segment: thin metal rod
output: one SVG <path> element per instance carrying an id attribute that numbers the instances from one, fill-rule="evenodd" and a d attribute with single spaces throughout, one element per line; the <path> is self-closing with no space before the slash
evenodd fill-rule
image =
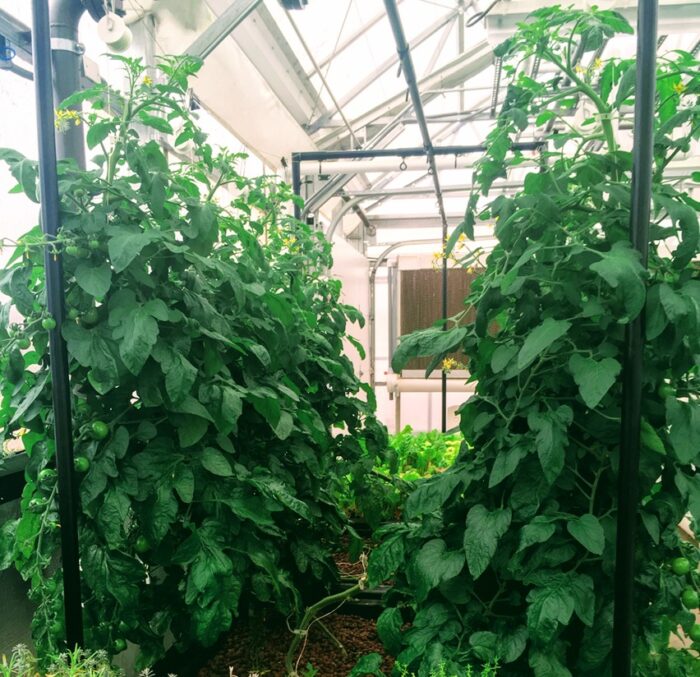
<path id="1" fill-rule="evenodd" d="M 435 157 L 434 149 L 424 111 L 409 45 L 406 39 L 397 6 L 395 0 L 384 0 L 385 6 L 396 44 L 398 53 L 420 131 L 431 176 L 433 181 L 438 209 L 442 223 L 443 256 L 442 279 L 442 311 L 443 327 L 447 323 L 447 295 L 448 291 L 447 276 L 447 261 L 445 255 L 445 251 L 448 235 L 448 225 Z M 441 415 L 442 431 L 446 433 L 447 427 L 446 423 L 447 395 L 446 374 L 443 370 L 442 377 L 442 408 Z"/>
<path id="2" fill-rule="evenodd" d="M 301 197 L 301 180 L 300 161 L 298 158 L 299 153 L 293 153 L 291 159 L 292 188 L 295 195 Z M 294 216 L 297 220 L 301 218 L 301 207 L 295 203 L 294 208 Z"/>
<path id="3" fill-rule="evenodd" d="M 326 90 L 348 131 L 356 146 L 362 145 L 357 138 L 353 129 L 342 108 L 339 104 L 322 71 L 315 59 L 303 36 L 296 23 L 290 14 L 289 10 L 285 10 L 289 21 L 295 33 L 313 66 L 316 73 L 320 79 L 323 86 Z"/>
<path id="4" fill-rule="evenodd" d="M 61 254 L 47 245 L 45 252 L 47 310 L 56 322 L 56 327 L 49 332 L 50 366 L 53 402 L 61 541 L 66 637 L 69 648 L 83 645 L 83 635 L 77 518 L 78 509 L 77 488 L 74 475 L 69 370 L 66 346 L 61 333 L 64 316 L 64 293 Z M 60 209 L 57 169 L 49 14 L 47 0 L 32 0 L 33 28 L 33 58 L 34 62 L 39 161 L 39 180 L 41 200 L 41 225 L 48 241 L 57 238 L 60 226 Z"/>
<path id="5" fill-rule="evenodd" d="M 636 531 L 638 524 L 639 472 L 643 361 L 645 334 L 645 318 L 643 312 L 627 326 L 624 352 L 620 458 L 618 474 L 618 501 L 612 670 L 615 677 L 629 677 L 632 673 L 632 660 L 633 628 L 635 619 L 634 596 Z M 631 200 L 630 237 L 633 247 L 640 253 L 642 263 L 646 268 L 648 259 L 653 152 L 653 128 L 655 108 L 656 52 L 658 21 L 658 0 L 639 0 L 637 32 L 636 82 Z"/>

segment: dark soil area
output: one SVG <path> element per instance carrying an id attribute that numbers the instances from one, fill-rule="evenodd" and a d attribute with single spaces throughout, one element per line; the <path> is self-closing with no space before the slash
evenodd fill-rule
<path id="1" fill-rule="evenodd" d="M 306 645 L 298 662 L 298 671 L 303 676 L 307 664 L 311 664 L 319 677 L 346 677 L 362 655 L 375 652 L 384 656 L 383 671 L 389 675 L 394 661 L 386 654 L 376 634 L 375 620 L 336 614 L 323 619 L 326 630 L 317 622 L 311 627 Z M 198 673 L 198 677 L 249 677 L 257 673 L 261 677 L 285 677 L 284 661 L 292 636 L 283 623 L 268 623 L 257 627 L 251 626 L 234 628 L 225 640 L 221 651 L 208 662 Z"/>

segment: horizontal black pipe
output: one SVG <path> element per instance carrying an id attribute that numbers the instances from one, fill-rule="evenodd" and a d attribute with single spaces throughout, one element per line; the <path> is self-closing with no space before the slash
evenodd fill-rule
<path id="1" fill-rule="evenodd" d="M 402 158 L 426 156 L 428 151 L 423 147 L 343 150 L 312 151 L 298 152 L 292 153 L 292 161 L 300 162 L 363 159 L 370 159 L 384 157 L 393 157 Z M 476 145 L 448 146 L 433 146 L 431 151 L 434 156 L 454 155 L 458 156 L 485 152 L 488 148 L 482 144 Z M 539 150 L 544 145 L 540 140 L 530 142 L 520 142 L 512 144 L 511 149 L 518 151 Z"/>

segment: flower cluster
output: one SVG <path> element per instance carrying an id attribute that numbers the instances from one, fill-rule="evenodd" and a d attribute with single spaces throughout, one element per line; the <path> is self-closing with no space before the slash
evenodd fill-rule
<path id="1" fill-rule="evenodd" d="M 70 127 L 71 121 L 76 127 L 81 124 L 82 120 L 78 112 L 67 109 L 57 109 L 55 112 L 55 127 L 60 132 L 64 132 Z"/>

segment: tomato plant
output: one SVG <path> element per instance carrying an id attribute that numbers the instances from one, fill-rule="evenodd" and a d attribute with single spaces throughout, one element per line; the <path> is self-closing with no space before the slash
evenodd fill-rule
<path id="1" fill-rule="evenodd" d="M 603 43 L 616 34 L 633 32 L 626 20 L 614 11 L 551 8 L 538 9 L 497 52 L 507 79 L 507 95 L 476 170 L 464 222 L 455 230 L 450 247 L 464 234 L 473 239 L 476 222 L 493 223 L 498 242 L 465 302 L 476 310 L 475 322 L 468 324 L 466 312 L 451 319 L 445 330 L 434 328 L 403 337 L 393 358 L 395 372 L 414 356 L 431 354 L 433 368 L 455 350 L 463 349 L 477 393 L 460 408 L 461 431 L 474 447 L 461 452 L 449 470 L 419 483 L 406 502 L 404 524 L 385 529 L 384 541 L 369 559 L 370 585 L 393 576 L 397 585 L 377 626 L 403 665 L 420 666 L 423 675 L 444 660 L 452 667 L 499 656 L 507 673 L 559 677 L 610 674 L 623 348 L 626 325 L 643 311 L 646 315 L 647 339 L 644 355 L 641 478 L 635 585 L 635 666 L 640 674 L 697 675 L 696 656 L 668 649 L 668 637 L 680 625 L 689 633 L 695 618 L 680 602 L 686 579 L 673 574 L 666 563 L 682 553 L 688 560 L 687 572 L 697 569 L 698 549 L 681 545 L 676 527 L 686 513 L 700 519 L 700 379 L 700 285 L 695 260 L 699 252 L 698 206 L 690 191 L 695 175 L 682 185 L 666 168 L 700 138 L 700 69 L 694 55 L 678 51 L 659 57 L 649 271 L 645 270 L 628 240 L 632 159 L 629 136 L 619 126 L 634 98 L 634 60 L 601 57 Z M 532 171 L 523 172 L 524 155 L 511 150 L 513 141 L 534 122 L 545 143 Z M 520 170 L 525 185 L 515 194 L 484 201 L 496 180 Z M 529 75 L 532 62 L 541 64 L 537 81 Z"/>
<path id="2" fill-rule="evenodd" d="M 331 249 L 322 236 L 289 216 L 292 190 L 273 176 L 246 178 L 236 170 L 242 156 L 211 148 L 185 105 L 189 78 L 200 66 L 190 59 L 162 59 L 151 81 L 138 61 L 117 57 L 125 64 L 128 86 L 123 93 L 97 86 L 72 97 L 65 105 L 83 101 L 88 146 L 96 153 L 88 171 L 67 162 L 59 164 L 63 229 L 57 247 L 62 247 L 69 319 L 61 326 L 70 357 L 76 461 L 80 484 L 79 531 L 87 644 L 120 652 L 126 639 L 140 645 L 143 665 L 151 665 L 164 651 L 163 638 L 170 633 L 181 650 L 193 642 L 211 644 L 240 611 L 267 608 L 289 615 L 302 610 L 306 594 L 329 586 L 335 571 L 330 554 L 346 524 L 336 501 L 337 486 L 361 457 L 360 437 L 370 454 L 385 451 L 386 431 L 375 421 L 373 394 L 359 382 L 342 346 L 348 323 L 363 320 L 357 311 L 340 302 L 340 282 L 328 277 Z M 13 564 L 30 583 L 37 610 L 34 625 L 36 645 L 43 656 L 63 639 L 62 610 L 46 583 L 54 578 L 59 538 L 55 477 L 44 470 L 55 465 L 46 329 L 42 234 L 36 227 L 22 238 L 0 280 L 0 287 L 22 318 L 19 328 L 9 326 L 9 304 L 0 307 L 0 367 L 3 371 L 0 425 L 7 436 L 20 425 L 28 429 L 22 439 L 29 457 L 20 520 L 1 526 L 0 564 Z M 36 163 L 9 149 L 0 152 L 27 196 L 36 200 Z M 193 157 L 168 156 L 154 135 L 171 132 L 178 125 L 175 148 L 194 140 Z M 31 339 L 34 350 L 23 354 L 8 338 L 15 329 Z M 113 116 L 108 101 L 120 111 Z"/>

